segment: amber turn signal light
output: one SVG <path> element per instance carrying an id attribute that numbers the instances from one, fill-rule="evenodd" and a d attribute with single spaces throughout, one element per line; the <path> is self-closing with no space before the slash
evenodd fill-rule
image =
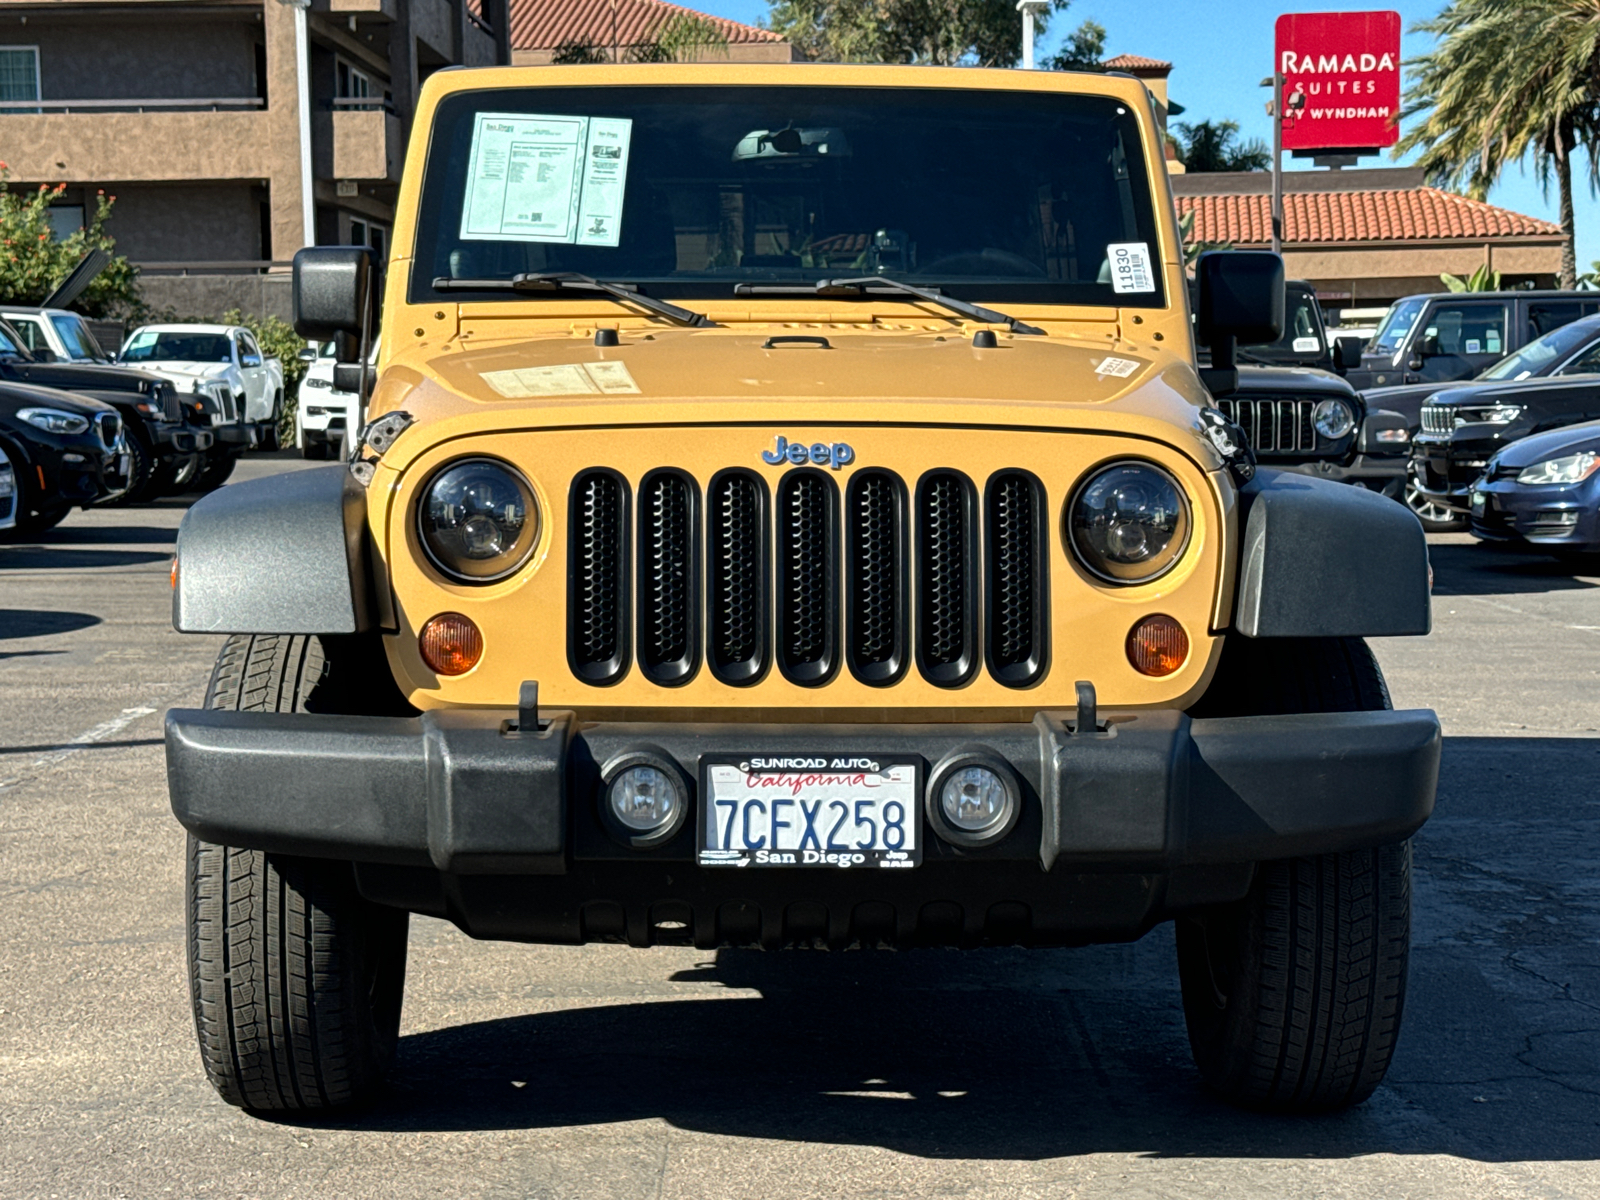
<path id="1" fill-rule="evenodd" d="M 444 613 L 429 619 L 423 627 L 419 636 L 419 646 L 422 659 L 431 670 L 442 676 L 459 676 L 473 669 L 481 659 L 483 642 L 480 630 L 468 617 L 457 613 Z"/>
<path id="2" fill-rule="evenodd" d="M 1132 629 L 1127 637 L 1126 650 L 1130 662 L 1141 674 L 1157 677 L 1167 676 L 1178 670 L 1186 661 L 1189 650 L 1189 640 L 1182 626 L 1171 616 L 1159 614 L 1141 619 Z"/>

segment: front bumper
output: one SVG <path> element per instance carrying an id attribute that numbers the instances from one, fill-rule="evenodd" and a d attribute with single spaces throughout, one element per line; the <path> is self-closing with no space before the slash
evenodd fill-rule
<path id="1" fill-rule="evenodd" d="M 443 710 L 408 719 L 172 710 L 165 725 L 171 804 L 180 823 L 204 841 L 273 852 L 354 861 L 362 888 L 374 899 L 448 917 L 476 936 L 560 942 L 606 939 L 780 944 L 801 937 L 842 944 L 855 940 L 1066 944 L 1131 938 L 1178 910 L 1243 896 L 1258 861 L 1365 848 L 1410 836 L 1432 811 L 1440 751 L 1440 725 L 1428 710 L 1192 720 L 1175 710 L 1103 714 L 1106 732 L 1075 734 L 1070 713 L 1040 712 L 1031 723 L 975 725 L 716 725 L 576 722 L 571 713 L 551 712 L 539 733 L 517 733 L 512 710 Z M 701 868 L 695 864 L 694 813 L 671 842 L 643 851 L 610 838 L 598 815 L 603 765 L 638 749 L 672 758 L 696 781 L 702 754 L 896 753 L 920 757 L 925 781 L 954 748 L 979 748 L 1010 763 L 1024 791 L 1021 818 L 1001 841 L 975 850 L 942 843 L 923 817 L 924 861 L 915 871 Z"/>
<path id="2" fill-rule="evenodd" d="M 1519 484 L 1513 479 L 1481 480 L 1468 494 L 1471 533 L 1482 540 L 1506 544 L 1509 549 L 1518 547 L 1583 552 L 1600 547 L 1600 512 L 1590 497 L 1594 489 L 1555 485 L 1544 486 Z"/>

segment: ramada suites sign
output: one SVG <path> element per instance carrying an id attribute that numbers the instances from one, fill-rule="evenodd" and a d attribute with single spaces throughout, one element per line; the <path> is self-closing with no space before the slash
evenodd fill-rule
<path id="1" fill-rule="evenodd" d="M 1275 69 L 1284 77 L 1283 146 L 1290 150 L 1368 150 L 1394 145 L 1399 135 L 1401 18 L 1396 11 L 1283 14 L 1276 20 Z"/>

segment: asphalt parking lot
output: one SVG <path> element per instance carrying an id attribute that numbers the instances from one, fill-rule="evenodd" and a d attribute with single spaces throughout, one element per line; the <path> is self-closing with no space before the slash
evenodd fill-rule
<path id="1" fill-rule="evenodd" d="M 1417 905 L 1405 1032 L 1387 1083 L 1365 1107 L 1331 1118 L 1283 1120 L 1243 1114 L 1202 1091 L 1186 1045 L 1169 928 L 1129 946 L 1042 952 L 846 954 L 530 947 L 474 943 L 443 922 L 413 918 L 405 1020 L 391 1095 L 375 1108 L 335 1125 L 276 1124 L 226 1107 L 202 1078 L 188 1006 L 183 933 L 183 833 L 167 812 L 160 714 L 199 701 L 220 639 L 176 636 L 169 624 L 168 566 L 182 502 L 78 513 L 33 545 L 0 546 L 0 1197 L 1235 1197 L 1596 1197 L 1600 1179 L 1600 579 L 1545 560 L 1497 554 L 1463 536 L 1434 538 L 1435 633 L 1375 644 L 1398 707 L 1435 707 L 1448 735 L 1437 812 L 1416 840 Z M 247 461 L 240 478 L 300 465 L 282 456 Z"/>

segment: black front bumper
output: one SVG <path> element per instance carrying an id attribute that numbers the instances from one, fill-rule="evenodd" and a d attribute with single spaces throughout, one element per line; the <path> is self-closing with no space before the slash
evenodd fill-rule
<path id="1" fill-rule="evenodd" d="M 1106 733 L 1071 733 L 1072 713 L 1041 712 L 1032 723 L 973 725 L 729 725 L 582 723 L 556 711 L 537 735 L 515 732 L 513 710 L 441 711 L 410 719 L 172 710 L 166 728 L 171 803 L 179 822 L 204 841 L 267 851 L 354 861 L 362 889 L 374 899 L 448 917 L 477 936 L 560 942 L 598 940 L 784 943 L 792 940 L 1063 944 L 1131 938 L 1178 910 L 1239 898 L 1259 861 L 1371 847 L 1411 835 L 1432 812 L 1440 751 L 1439 722 L 1428 710 L 1194 720 L 1172 711 L 1104 714 Z M 694 813 L 671 842 L 644 851 L 613 841 L 598 817 L 603 765 L 638 749 L 673 759 L 696 781 L 701 755 L 729 753 L 889 753 L 921 757 L 927 781 L 935 764 L 957 748 L 981 749 L 1010 763 L 1024 791 L 1021 817 L 1004 840 L 976 850 L 943 843 L 923 816 L 924 862 L 914 871 L 702 868 L 695 864 Z"/>

